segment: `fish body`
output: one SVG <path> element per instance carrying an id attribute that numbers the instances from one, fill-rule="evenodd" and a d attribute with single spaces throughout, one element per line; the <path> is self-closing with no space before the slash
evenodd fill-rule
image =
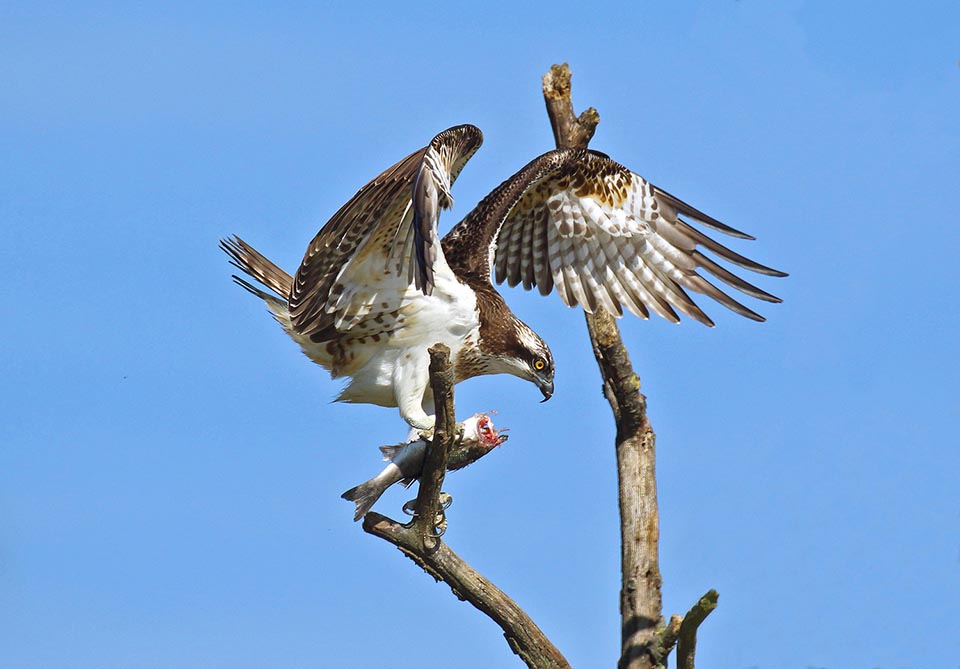
<path id="1" fill-rule="evenodd" d="M 343 493 L 341 497 L 356 504 L 354 520 L 358 520 L 366 514 L 387 488 L 398 482 L 407 487 L 419 478 L 423 470 L 428 442 L 425 438 L 419 437 L 409 442 L 379 447 L 388 464 L 377 476 Z M 454 471 L 463 468 L 484 456 L 507 439 L 507 435 L 501 434 L 493 428 L 493 422 L 487 414 L 477 413 L 463 422 L 463 437 L 452 446 L 448 453 L 447 471 Z"/>

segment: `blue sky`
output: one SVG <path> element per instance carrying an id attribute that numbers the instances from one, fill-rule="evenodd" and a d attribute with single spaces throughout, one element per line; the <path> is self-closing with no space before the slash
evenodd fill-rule
<path id="1" fill-rule="evenodd" d="M 792 275 L 762 283 L 786 302 L 760 306 L 770 321 L 760 326 L 708 305 L 717 327 L 625 319 L 622 323 L 657 433 L 665 612 L 684 612 L 708 587 L 720 590 L 720 606 L 700 631 L 701 666 L 772 669 L 956 667 L 960 646 L 960 509 L 957 491 L 957 265 L 960 156 L 960 10 L 955 3 L 741 2 L 524 5 L 520 3 L 345 5 L 334 10 L 312 3 L 0 4 L 0 261 L 4 269 L 0 380 L 0 642 L 6 667 L 420 667 L 425 647 L 438 667 L 520 666 L 491 622 L 416 569 L 387 544 L 363 534 L 339 493 L 379 471 L 377 447 L 405 433 L 395 410 L 329 404 L 340 386 L 298 352 L 256 301 L 232 285 L 216 239 L 236 232 L 291 271 L 317 228 L 363 183 L 446 127 L 467 121 L 483 128 L 486 142 L 455 185 L 456 209 L 440 223 L 451 226 L 487 191 L 553 143 L 540 92 L 540 77 L 554 61 L 571 63 L 576 107 L 597 106 L 603 119 L 592 145 L 701 209 L 759 238 L 735 248 Z M 459 413 L 497 408 L 512 437 L 502 449 L 451 478 L 450 545 L 525 607 L 576 667 L 613 666 L 618 652 L 618 548 L 613 430 L 580 315 L 550 299 L 504 290 L 513 309 L 548 340 L 558 363 L 556 396 L 541 406 L 536 388 L 508 376 L 474 380 L 457 387 Z M 376 508 L 395 516 L 409 492 L 390 491 Z"/>

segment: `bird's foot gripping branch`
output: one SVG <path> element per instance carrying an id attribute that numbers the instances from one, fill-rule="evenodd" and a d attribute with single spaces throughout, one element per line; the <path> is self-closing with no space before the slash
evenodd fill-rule
<path id="1" fill-rule="evenodd" d="M 448 493 L 441 491 L 439 495 L 439 501 L 437 509 L 434 512 L 434 518 L 433 525 L 434 531 L 433 536 L 437 538 L 441 537 L 445 534 L 447 526 L 446 511 L 452 504 L 453 500 L 452 496 Z M 407 515 L 415 518 L 419 513 L 416 503 L 417 499 L 413 499 L 405 503 L 401 510 Z"/>
<path id="2" fill-rule="evenodd" d="M 447 583 L 457 597 L 470 603 L 497 623 L 501 628 L 510 646 L 528 666 L 546 669 L 570 669 L 567 661 L 523 610 L 496 586 L 471 567 L 441 540 L 446 521 L 444 513 L 440 529 L 436 513 L 415 514 L 410 522 L 403 524 L 371 510 L 364 517 L 362 529 L 393 544 L 435 579 Z M 480 438 L 474 446 L 468 446 L 469 426 L 458 444 L 458 429 L 454 419 L 453 378 L 449 350 L 446 346 L 438 345 L 430 349 L 430 376 L 437 412 L 435 436 L 425 447 L 420 472 L 420 487 L 413 509 L 440 509 L 446 500 L 441 490 L 446 470 L 459 468 L 483 456 L 507 437 L 494 431 L 491 423 L 484 429 L 485 421 L 476 421 L 481 427 Z"/>

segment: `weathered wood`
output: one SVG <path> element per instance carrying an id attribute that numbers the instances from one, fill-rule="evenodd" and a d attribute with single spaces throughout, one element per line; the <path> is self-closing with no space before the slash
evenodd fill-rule
<path id="1" fill-rule="evenodd" d="M 430 375 L 436 411 L 436 424 L 434 438 L 427 451 L 416 503 L 417 514 L 406 526 L 376 512 L 367 513 L 363 522 L 364 531 L 392 543 L 436 580 L 446 582 L 459 599 L 467 601 L 484 613 L 500 626 L 511 649 L 532 669 L 570 669 L 568 662 L 537 626 L 512 599 L 474 569 L 443 543 L 436 529 L 436 509 L 445 474 L 449 450 L 457 437 L 453 396 L 454 380 L 447 347 L 439 344 L 430 349 Z"/>
<path id="2" fill-rule="evenodd" d="M 603 392 L 612 409 L 616 425 L 616 444 L 621 532 L 621 646 L 620 669 L 647 669 L 657 666 L 665 657 L 661 631 L 663 627 L 660 571 L 658 560 L 659 525 L 655 471 L 655 435 L 647 417 L 645 396 L 641 395 L 639 378 L 634 371 L 614 317 L 601 308 L 594 314 L 585 314 L 588 331 L 603 381 Z M 599 114 L 591 107 L 577 117 L 572 106 L 569 67 L 565 64 L 553 66 L 543 78 L 543 92 L 557 148 L 586 148 L 599 122 Z"/>
<path id="3" fill-rule="evenodd" d="M 591 342 L 603 381 L 603 393 L 612 408 L 616 425 L 616 446 L 621 524 L 621 653 L 618 669 L 649 669 L 665 667 L 667 656 L 676 643 L 679 669 L 693 669 L 697 627 L 717 605 L 717 591 L 710 590 L 682 619 L 675 614 L 665 626 L 662 615 L 661 580 L 658 558 L 659 526 L 655 472 L 655 435 L 646 414 L 646 400 L 613 316 L 600 309 L 594 314 L 585 314 Z M 570 669 L 566 660 L 520 607 L 443 543 L 436 528 L 438 502 L 450 448 L 456 438 L 453 395 L 453 375 L 446 346 L 432 347 L 430 371 L 437 418 L 434 439 L 427 452 L 415 508 L 422 511 L 406 526 L 375 512 L 367 513 L 362 529 L 393 544 L 434 578 L 447 583 L 458 598 L 469 602 L 499 624 L 510 647 L 532 669 Z M 570 98 L 570 71 L 566 64 L 553 66 L 543 78 L 543 93 L 557 148 L 586 148 L 599 122 L 599 114 L 591 107 L 577 117 Z"/>
<path id="4" fill-rule="evenodd" d="M 663 626 L 661 589 L 662 581 L 659 566 L 659 524 L 655 464 L 655 435 L 646 414 L 646 398 L 639 392 L 640 382 L 633 368 L 613 317 L 604 311 L 587 316 L 588 330 L 603 380 L 604 392 L 615 416 L 619 503 L 621 522 L 621 659 L 618 666 L 622 669 L 644 669 L 658 666 L 666 656 L 658 629 Z"/>
<path id="5" fill-rule="evenodd" d="M 516 603 L 491 582 L 476 571 L 439 539 L 433 550 L 423 551 L 417 531 L 372 511 L 364 519 L 363 526 L 365 531 L 391 542 L 435 579 L 445 582 L 459 599 L 467 601 L 488 616 L 501 628 L 510 647 L 530 669 L 570 669 L 569 663 L 538 627 Z"/>
<path id="6" fill-rule="evenodd" d="M 433 440 L 427 447 L 416 503 L 416 514 L 413 523 L 420 537 L 423 550 L 432 550 L 439 545 L 439 539 L 436 533 L 436 516 L 442 484 L 446 473 L 449 450 L 453 443 L 457 430 L 454 412 L 454 377 L 449 348 L 439 343 L 429 349 L 430 359 L 429 371 L 432 390 L 435 401 L 435 410 L 436 420 Z"/>
<path id="7" fill-rule="evenodd" d="M 666 664 L 665 659 L 674 648 L 677 642 L 682 624 L 683 618 L 677 614 L 673 614 L 670 619 L 667 625 L 664 629 L 661 636 L 661 642 L 663 653 L 661 663 L 664 667 Z"/>
<path id="8" fill-rule="evenodd" d="M 553 65 L 542 78 L 543 92 L 557 148 L 586 148 L 599 122 L 599 114 L 595 108 L 591 107 L 586 110 L 578 117 L 574 113 L 571 101 L 571 75 L 568 65 L 565 63 L 561 65 Z"/>
<path id="9" fill-rule="evenodd" d="M 718 594 L 716 590 L 711 589 L 693 606 L 683 619 L 679 632 L 677 644 L 677 669 L 695 669 L 696 632 L 700 625 L 716 607 L 718 602 Z"/>

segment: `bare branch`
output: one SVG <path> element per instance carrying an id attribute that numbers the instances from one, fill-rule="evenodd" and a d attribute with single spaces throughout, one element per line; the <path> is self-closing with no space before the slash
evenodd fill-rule
<path id="1" fill-rule="evenodd" d="M 634 371 L 614 318 L 601 308 L 594 314 L 585 314 L 589 334 L 603 380 L 603 391 L 613 411 L 617 428 L 616 445 L 618 467 L 621 526 L 621 648 L 620 669 L 647 669 L 657 666 L 665 656 L 657 630 L 663 626 L 660 574 L 658 560 L 659 523 L 655 474 L 655 435 L 647 419 L 645 398 L 639 392 L 639 378 Z M 592 107 L 577 117 L 572 106 L 569 66 L 553 65 L 543 79 L 544 98 L 558 148 L 586 148 L 599 122 L 599 114 Z"/>
<path id="2" fill-rule="evenodd" d="M 500 626 L 510 647 L 530 669 L 570 669 L 569 663 L 537 626 L 516 603 L 492 583 L 471 567 L 438 538 L 436 549 L 425 552 L 420 549 L 419 538 L 414 530 L 372 511 L 366 517 L 363 524 L 364 530 L 391 542 L 434 578 L 449 585 L 455 596 L 470 603 L 488 616 Z"/>
<path id="3" fill-rule="evenodd" d="M 655 466 L 655 434 L 647 418 L 645 397 L 639 392 L 640 382 L 633 368 L 613 317 L 604 311 L 586 317 L 593 347 L 604 381 L 604 391 L 613 411 L 617 428 L 616 443 L 621 524 L 621 554 L 622 576 L 621 601 L 622 629 L 621 669 L 638 669 L 657 666 L 663 657 L 656 631 L 662 624 L 661 578 L 658 559 L 659 527 Z"/>
<path id="4" fill-rule="evenodd" d="M 601 309 L 594 314 L 585 314 L 591 342 L 603 381 L 603 392 L 612 409 L 617 427 L 616 444 L 621 522 L 621 654 L 618 669 L 649 669 L 666 666 L 666 658 L 676 643 L 679 669 L 693 669 L 697 628 L 717 603 L 717 591 L 710 590 L 683 619 L 674 614 L 667 625 L 663 625 L 660 574 L 658 560 L 659 525 L 655 473 L 655 436 L 646 414 L 646 401 L 613 317 Z M 466 563 L 441 541 L 436 513 L 450 449 L 456 438 L 453 396 L 453 375 L 447 347 L 438 345 L 430 349 L 430 372 L 437 417 L 435 434 L 424 461 L 414 520 L 405 526 L 376 512 L 367 513 L 363 523 L 364 530 L 393 544 L 438 581 L 445 581 L 459 599 L 466 600 L 499 624 L 509 645 L 531 669 L 569 669 L 569 664 L 535 624 L 510 598 Z M 543 93 L 558 148 L 586 148 L 599 122 L 599 114 L 591 107 L 577 117 L 570 98 L 570 70 L 566 64 L 553 66 L 543 78 Z"/>
<path id="5" fill-rule="evenodd" d="M 571 84 L 571 75 L 569 66 L 565 63 L 561 65 L 553 65 L 548 73 L 543 76 L 543 92 L 557 148 L 586 148 L 595 131 L 600 119 L 596 108 L 589 108 L 578 117 L 574 113 L 570 98 Z"/>
<path id="6" fill-rule="evenodd" d="M 669 622 L 662 632 L 661 636 L 662 658 L 661 662 L 665 666 L 665 660 L 676 644 L 679 636 L 683 618 L 677 614 L 673 614 Z"/>
<path id="7" fill-rule="evenodd" d="M 449 450 L 457 436 L 453 398 L 453 375 L 448 348 L 438 344 L 430 349 L 431 360 L 430 372 L 437 417 L 435 437 L 427 452 L 416 504 L 418 512 L 412 523 L 404 525 L 375 512 L 368 513 L 363 522 L 364 531 L 390 542 L 437 580 L 447 583 L 458 598 L 467 601 L 484 613 L 500 626 L 511 649 L 532 669 L 571 669 L 564 657 L 517 604 L 492 583 L 471 567 L 445 544 L 436 533 L 435 514 L 446 468 Z"/>
<path id="8" fill-rule="evenodd" d="M 695 669 L 696 634 L 700 625 L 717 606 L 718 600 L 718 594 L 716 590 L 711 589 L 693 606 L 683 619 L 680 629 L 677 644 L 677 669 Z"/>
<path id="9" fill-rule="evenodd" d="M 427 448 L 423 470 L 420 480 L 416 505 L 417 510 L 414 522 L 425 550 L 435 549 L 439 544 L 439 539 L 436 533 L 436 512 L 439 502 L 439 498 L 447 467 L 448 454 L 456 434 L 453 391 L 454 381 L 453 369 L 450 363 L 450 349 L 446 346 L 439 343 L 429 349 L 430 359 L 430 377 L 435 403 L 436 422 L 433 441 Z"/>

